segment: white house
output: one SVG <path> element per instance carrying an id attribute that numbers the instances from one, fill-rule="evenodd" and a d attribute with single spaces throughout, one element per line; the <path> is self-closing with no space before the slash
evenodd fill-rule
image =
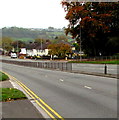
<path id="1" fill-rule="evenodd" d="M 26 52 L 27 55 L 30 56 L 47 56 L 48 54 L 48 49 L 41 50 L 39 49 L 30 49 L 32 50 L 27 49 Z"/>
<path id="2" fill-rule="evenodd" d="M 50 41 L 46 41 L 46 43 L 43 43 L 42 46 L 36 43 L 37 44 L 33 43 L 29 44 L 29 46 L 27 46 L 26 50 L 26 54 L 29 56 L 48 56 L 48 52 L 49 52 L 48 48 L 47 48 L 50 43 L 51 45 L 51 42 Z"/>
<path id="3" fill-rule="evenodd" d="M 21 48 L 21 50 L 20 54 L 22 54 L 26 55 L 27 51 L 26 52 L 26 48 Z"/>

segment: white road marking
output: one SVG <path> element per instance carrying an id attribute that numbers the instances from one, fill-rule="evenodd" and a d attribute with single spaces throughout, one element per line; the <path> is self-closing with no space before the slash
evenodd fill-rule
<path id="1" fill-rule="evenodd" d="M 48 77 L 46 74 L 45 77 Z"/>
<path id="2" fill-rule="evenodd" d="M 9 80 L 13 86 L 13 88 L 19 89 L 18 88 L 15 83 L 10 80 Z"/>
<path id="3" fill-rule="evenodd" d="M 88 89 L 92 89 L 92 88 L 88 86 L 83 86 Z"/>
<path id="4" fill-rule="evenodd" d="M 65 80 L 61 79 L 59 80 L 62 82 Z"/>

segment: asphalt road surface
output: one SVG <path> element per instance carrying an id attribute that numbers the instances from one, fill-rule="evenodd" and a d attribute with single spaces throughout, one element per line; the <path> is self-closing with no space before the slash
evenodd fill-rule
<path id="1" fill-rule="evenodd" d="M 117 118 L 117 79 L 111 78 L 101 77 L 89 75 L 87 75 L 72 73 L 57 71 L 42 69 L 38 68 L 26 67 L 16 65 L 12 65 L 4 63 L 2 63 L 2 70 L 15 77 L 20 81 L 23 83 L 39 96 L 42 99 L 57 112 L 63 117 L 66 118 Z"/>

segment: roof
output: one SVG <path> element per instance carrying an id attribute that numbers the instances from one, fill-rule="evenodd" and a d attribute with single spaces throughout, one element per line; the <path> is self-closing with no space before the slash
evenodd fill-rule
<path id="1" fill-rule="evenodd" d="M 52 44 L 51 43 L 50 41 L 45 41 L 47 42 L 40 44 L 42 43 L 30 43 L 25 47 L 28 49 L 40 49 L 38 50 L 43 49 L 41 50 L 47 49 L 48 45 Z"/>

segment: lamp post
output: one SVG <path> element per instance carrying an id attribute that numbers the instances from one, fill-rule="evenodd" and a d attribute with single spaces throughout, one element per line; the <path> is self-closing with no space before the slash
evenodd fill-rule
<path id="1" fill-rule="evenodd" d="M 3 54 L 4 56 L 4 43 L 2 42 Z"/>
<path id="2" fill-rule="evenodd" d="M 17 58 L 18 56 L 18 40 L 17 42 Z"/>
<path id="3" fill-rule="evenodd" d="M 41 53 L 42 51 L 42 38 L 41 40 Z"/>
<path id="4" fill-rule="evenodd" d="M 81 51 L 82 53 L 81 42 L 82 42 L 81 39 L 81 17 L 80 19 L 80 61 L 82 61 L 82 60 Z"/>

